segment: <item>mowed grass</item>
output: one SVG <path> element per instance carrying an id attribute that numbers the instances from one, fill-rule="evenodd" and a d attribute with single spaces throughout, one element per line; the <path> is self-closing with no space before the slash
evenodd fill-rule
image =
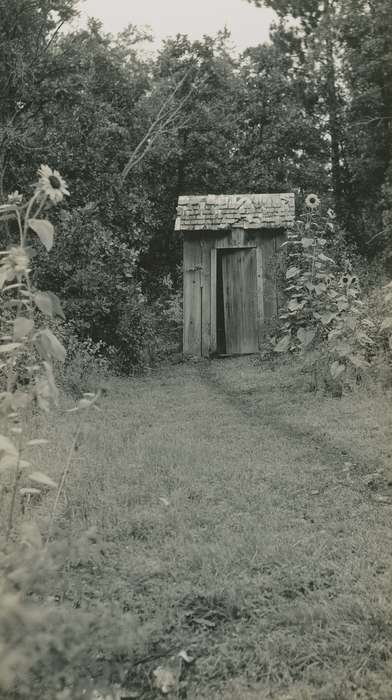
<path id="1" fill-rule="evenodd" d="M 297 366 L 261 367 L 252 357 L 181 365 L 160 370 L 145 378 L 110 380 L 102 412 L 92 414 L 75 458 L 59 514 L 58 536 L 74 542 L 93 525 L 97 531 L 94 557 L 76 554 L 50 593 L 75 615 L 114 609 L 133 619 L 134 638 L 109 652 L 99 632 L 91 644 L 97 655 L 83 672 L 99 686 L 101 675 L 135 689 L 143 699 L 156 697 L 149 673 L 183 648 L 194 658 L 174 696 L 208 700 L 266 698 L 284 700 L 391 699 L 392 693 L 392 493 L 390 396 L 360 392 L 339 400 L 305 392 Z M 42 450 L 41 470 L 59 476 L 78 416 L 69 413 L 48 428 L 51 440 L 49 450 Z M 43 517 L 46 504 L 36 510 Z"/>

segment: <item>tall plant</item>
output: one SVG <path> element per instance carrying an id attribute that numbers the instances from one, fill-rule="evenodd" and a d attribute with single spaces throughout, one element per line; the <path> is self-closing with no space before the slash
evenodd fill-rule
<path id="1" fill-rule="evenodd" d="M 369 365 L 368 359 L 375 342 L 371 336 L 376 330 L 374 323 L 367 317 L 361 295 L 358 278 L 353 272 L 348 258 L 338 263 L 328 254 L 332 245 L 335 214 L 330 208 L 324 217 L 320 210 L 320 201 L 317 195 L 311 194 L 306 199 L 306 213 L 295 222 L 288 240 L 284 245 L 287 249 L 287 267 L 285 275 L 287 302 L 281 316 L 281 335 L 274 347 L 275 353 L 304 352 L 315 347 L 322 348 L 328 356 L 329 371 L 333 380 L 337 380 L 349 368 L 361 369 Z"/>
<path id="2" fill-rule="evenodd" d="M 23 601 L 23 582 L 27 584 L 34 569 L 33 563 L 18 549 L 23 543 L 36 559 L 42 550 L 40 533 L 35 526 L 21 527 L 14 547 L 15 517 L 18 503 L 41 494 L 42 489 L 58 487 L 49 475 L 32 468 L 29 459 L 30 451 L 47 441 L 40 438 L 29 439 L 27 427 L 34 405 L 49 412 L 51 402 L 57 403 L 58 393 L 55 382 L 52 365 L 53 360 L 64 361 L 66 350 L 45 321 L 63 313 L 58 298 L 53 294 L 35 289 L 31 280 L 31 270 L 36 238 L 49 252 L 54 242 L 54 228 L 47 218 L 50 208 L 59 204 L 68 193 L 66 185 L 59 173 L 45 165 L 40 168 L 32 196 L 26 201 L 17 191 L 8 196 L 8 201 L 0 206 L 0 220 L 12 241 L 9 249 L 0 251 L 0 468 L 1 514 L 4 536 L 0 537 L 1 562 L 0 603 L 1 632 L 0 637 L 0 691 L 11 688 L 18 669 L 26 669 L 30 663 L 23 641 L 26 631 L 36 620 Z M 19 571 L 18 591 L 13 584 L 15 571 Z"/>
<path id="3" fill-rule="evenodd" d="M 49 252 L 52 248 L 54 239 L 54 227 L 46 217 L 50 208 L 59 204 L 69 192 L 60 174 L 43 164 L 38 172 L 38 181 L 29 200 L 25 202 L 19 193 L 15 192 L 8 197 L 8 202 L 0 206 L 0 217 L 17 240 L 6 250 L 0 251 L 0 287 L 2 300 L 0 348 L 2 387 L 0 407 L 3 426 L 0 436 L 0 472 L 9 471 L 14 473 L 7 527 L 7 538 L 11 536 L 17 490 L 23 473 L 27 469 L 28 481 L 48 487 L 57 486 L 49 476 L 38 471 L 30 471 L 30 464 L 25 459 L 25 453 L 33 446 L 37 444 L 37 440 L 25 441 L 26 418 L 34 403 L 45 411 L 49 411 L 51 401 L 57 404 L 58 392 L 55 383 L 52 364 L 54 360 L 64 362 L 66 349 L 46 323 L 46 319 L 64 315 L 56 295 L 35 289 L 31 280 L 31 267 L 34 251 L 34 239 L 38 239 Z M 24 493 L 36 493 L 37 489 L 26 487 Z"/>
<path id="4" fill-rule="evenodd" d="M 70 468 L 83 423 L 79 421 L 58 484 L 47 474 L 33 468 L 30 463 L 30 454 L 36 446 L 48 442 L 40 437 L 30 438 L 29 430 L 32 412 L 39 408 L 48 413 L 53 404 L 58 403 L 58 392 L 54 377 L 53 362 L 65 360 L 65 349 L 53 331 L 53 319 L 63 315 L 59 299 L 54 293 L 37 290 L 32 283 L 31 270 L 37 240 L 50 252 L 54 241 L 54 228 L 47 217 L 52 207 L 60 204 L 69 193 L 65 182 L 57 171 L 42 165 L 32 195 L 27 201 L 17 192 L 12 193 L 5 204 L 0 205 L 0 222 L 6 227 L 13 242 L 8 249 L 0 252 L 0 513 L 4 528 L 0 538 L 1 574 L 0 583 L 0 690 L 10 690 L 16 677 L 29 668 L 36 660 L 27 641 L 35 624 L 45 627 L 45 614 L 31 609 L 24 599 L 37 570 L 48 566 L 48 546 L 58 505 Z M 18 505 L 38 496 L 46 489 L 55 489 L 55 495 L 50 509 L 46 536 L 44 542 L 36 525 L 29 519 L 17 519 Z M 100 393 L 85 394 L 72 411 L 84 410 L 85 414 L 96 406 Z"/>

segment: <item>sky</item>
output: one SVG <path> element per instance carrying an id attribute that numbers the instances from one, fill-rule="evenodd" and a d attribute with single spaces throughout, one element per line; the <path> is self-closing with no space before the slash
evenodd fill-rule
<path id="1" fill-rule="evenodd" d="M 273 10 L 255 7 L 244 0 L 84 0 L 81 4 L 81 22 L 85 23 L 87 17 L 92 16 L 102 21 L 104 30 L 113 33 L 119 32 L 130 23 L 137 25 L 148 25 L 152 28 L 157 44 L 166 36 L 174 36 L 178 33 L 187 34 L 193 39 L 201 38 L 205 34 L 214 35 L 226 25 L 231 32 L 232 41 L 237 49 L 241 51 L 247 47 L 259 44 L 268 39 L 269 26 L 274 16 Z"/>

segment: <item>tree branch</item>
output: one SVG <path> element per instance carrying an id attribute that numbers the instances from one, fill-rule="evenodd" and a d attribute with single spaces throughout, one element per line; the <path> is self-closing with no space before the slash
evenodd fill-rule
<path id="1" fill-rule="evenodd" d="M 371 118 L 370 119 L 352 123 L 352 126 L 360 126 L 365 125 L 365 126 L 375 122 L 390 121 L 392 120 L 392 115 L 388 115 L 386 116 L 379 116 Z"/>
<path id="2" fill-rule="evenodd" d="M 193 93 L 196 87 L 194 83 L 185 96 L 180 99 L 177 105 L 173 105 L 175 98 L 191 71 L 191 69 L 189 69 L 175 87 L 171 93 L 161 106 L 155 118 L 148 129 L 146 133 L 131 154 L 121 173 L 121 184 L 124 184 L 125 180 L 129 173 L 144 157 L 151 148 L 153 144 L 168 126 L 174 122 Z"/>

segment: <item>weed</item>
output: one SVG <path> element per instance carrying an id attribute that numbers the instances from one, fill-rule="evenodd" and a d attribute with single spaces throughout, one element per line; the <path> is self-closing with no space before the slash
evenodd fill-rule
<path id="1" fill-rule="evenodd" d="M 357 382 L 362 382 L 371 374 L 375 375 L 374 369 L 390 365 L 389 337 L 392 326 L 390 285 L 384 286 L 384 295 L 379 289 L 378 296 L 382 298 L 376 311 L 377 290 L 368 291 L 367 296 L 362 293 L 358 277 L 353 270 L 351 260 L 338 247 L 338 262 L 331 257 L 330 250 L 334 248 L 334 214 L 330 209 L 324 217 L 318 210 L 320 203 L 315 194 L 307 197 L 308 210 L 304 216 L 297 220 L 288 239 L 283 245 L 286 249 L 285 291 L 287 296 L 286 307 L 280 315 L 281 326 L 280 330 L 281 336 L 274 346 L 275 353 L 299 353 L 306 357 L 306 364 L 311 369 L 313 389 L 321 387 L 336 396 L 341 396 L 345 388 L 351 389 Z"/>
<path id="2" fill-rule="evenodd" d="M 65 639 L 57 636 L 51 622 L 53 616 L 49 608 L 33 608 L 27 599 L 42 586 L 42 577 L 50 576 L 54 561 L 49 550 L 54 522 L 84 421 L 79 422 L 65 460 L 59 483 L 54 482 L 50 469 L 43 471 L 32 468 L 31 463 L 35 452 L 47 444 L 47 440 L 31 432 L 34 416 L 39 409 L 49 414 L 53 406 L 58 404 L 59 394 L 54 377 L 53 362 L 64 362 L 66 352 L 63 345 L 45 320 L 64 316 L 59 299 L 53 293 L 36 290 L 31 281 L 32 252 L 37 239 L 50 252 L 54 241 L 54 228 L 45 216 L 51 207 L 61 202 L 68 191 L 60 174 L 46 166 L 41 166 L 33 194 L 26 203 L 18 192 L 10 196 L 7 203 L 0 206 L 0 218 L 16 237 L 18 242 L 0 253 L 0 289 L 2 296 L 0 348 L 2 389 L 0 407 L 2 430 L 0 437 L 0 463 L 2 502 L 1 518 L 4 535 L 0 541 L 2 572 L 0 591 L 0 615 L 2 623 L 0 637 L 0 690 L 12 690 L 17 679 L 23 685 L 23 678 L 29 669 L 48 655 L 51 646 L 60 648 Z M 32 504 L 48 500 L 48 516 L 44 541 L 38 526 L 30 517 Z M 88 412 L 95 407 L 100 394 L 85 394 L 73 410 Z M 51 504 L 48 494 L 53 489 L 56 496 Z"/>

